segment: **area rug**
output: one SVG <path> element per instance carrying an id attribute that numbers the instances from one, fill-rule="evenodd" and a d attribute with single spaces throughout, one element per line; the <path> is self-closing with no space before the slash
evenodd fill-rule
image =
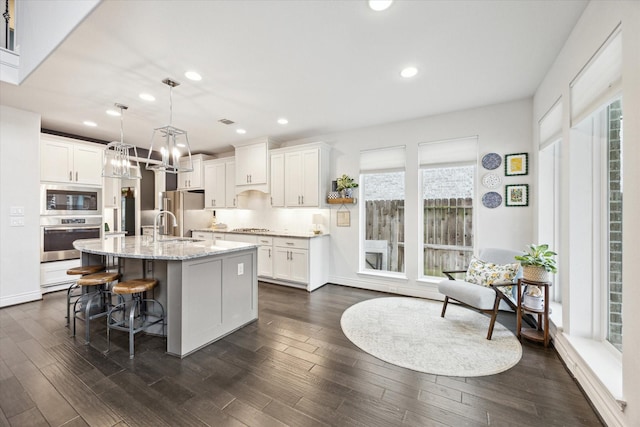
<path id="1" fill-rule="evenodd" d="M 496 374 L 512 367 L 521 359 L 522 349 L 517 337 L 502 325 L 496 322 L 491 340 L 486 339 L 490 318 L 475 311 L 449 303 L 444 319 L 440 315 L 443 303 L 415 298 L 390 297 L 367 300 L 349 307 L 342 315 L 341 326 L 346 337 L 362 350 L 386 362 L 417 371 L 439 375 L 466 377 L 472 377 Z"/>

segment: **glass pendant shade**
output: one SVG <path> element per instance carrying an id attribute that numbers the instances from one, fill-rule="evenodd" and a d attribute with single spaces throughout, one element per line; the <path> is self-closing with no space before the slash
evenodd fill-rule
<path id="1" fill-rule="evenodd" d="M 115 141 L 108 144 L 104 152 L 102 176 L 107 178 L 130 179 L 140 179 L 141 177 L 138 160 L 137 151 L 136 146 L 124 143 L 123 120 L 123 113 L 128 107 L 121 104 L 115 104 L 116 107 L 120 109 L 121 125 L 121 136 L 120 141 Z"/>
<path id="2" fill-rule="evenodd" d="M 154 129 L 151 140 L 147 162 L 146 169 L 160 171 L 168 173 L 174 173 L 189 172 L 193 171 L 193 165 L 187 132 L 171 125 L 172 117 L 172 88 L 179 85 L 179 83 L 166 78 L 163 82 L 170 87 L 170 116 L 169 125 Z M 159 161 L 153 158 L 154 150 L 157 154 L 156 157 L 161 157 Z"/>

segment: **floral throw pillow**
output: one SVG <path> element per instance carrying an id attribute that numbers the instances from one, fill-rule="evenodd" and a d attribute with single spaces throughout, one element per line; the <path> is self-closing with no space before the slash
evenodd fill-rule
<path id="1" fill-rule="evenodd" d="M 496 282 L 513 282 L 520 267 L 519 263 L 508 264 L 502 265 L 486 262 L 473 257 L 469 265 L 466 275 L 465 281 L 487 287 Z M 512 291 L 511 285 L 498 288 L 505 294 L 510 295 Z"/>

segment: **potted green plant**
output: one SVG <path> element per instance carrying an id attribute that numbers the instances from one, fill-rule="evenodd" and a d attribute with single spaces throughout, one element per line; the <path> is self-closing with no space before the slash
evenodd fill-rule
<path id="1" fill-rule="evenodd" d="M 557 253 L 548 249 L 550 245 L 546 244 L 537 245 L 531 244 L 527 246 L 527 252 L 514 258 L 520 262 L 523 268 L 523 279 L 541 282 L 545 282 L 549 280 L 549 274 L 558 272 L 555 257 Z"/>
<path id="2" fill-rule="evenodd" d="M 344 174 L 336 179 L 337 185 L 336 190 L 341 193 L 341 197 L 352 197 L 352 189 L 358 187 L 358 183 L 355 182 L 354 179 L 345 174 Z"/>

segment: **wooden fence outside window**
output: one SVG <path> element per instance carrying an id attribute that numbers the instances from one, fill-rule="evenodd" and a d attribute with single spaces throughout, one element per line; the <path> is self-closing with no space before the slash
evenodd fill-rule
<path id="1" fill-rule="evenodd" d="M 453 198 L 451 199 L 425 199 L 423 204 L 424 210 L 424 259 L 424 275 L 440 277 L 443 270 L 453 270 L 466 269 L 473 254 L 473 198 Z M 378 266 L 383 270 L 398 272 L 404 271 L 404 200 L 375 200 L 366 202 L 365 233 L 365 240 L 375 242 L 387 242 L 387 265 Z M 377 268 L 370 264 L 368 268 Z"/>

